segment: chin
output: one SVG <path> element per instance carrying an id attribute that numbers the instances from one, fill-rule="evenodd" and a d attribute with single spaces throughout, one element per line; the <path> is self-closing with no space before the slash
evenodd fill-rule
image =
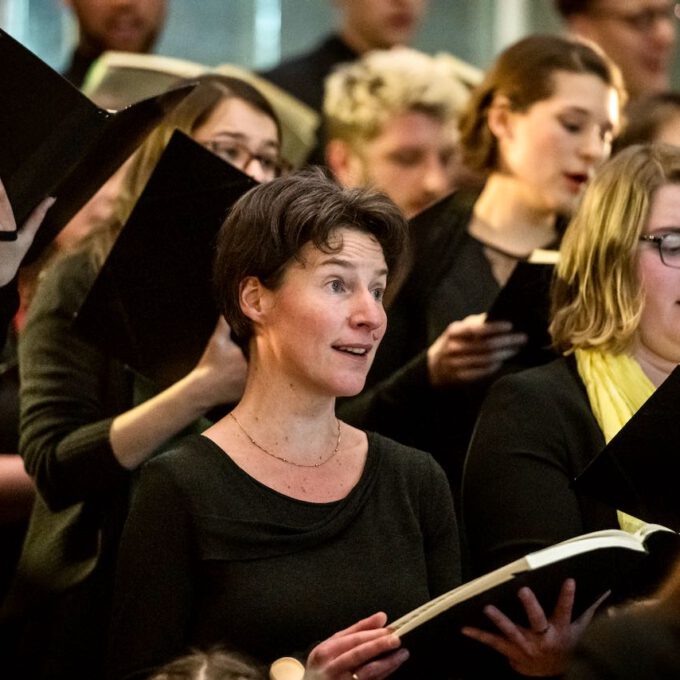
<path id="1" fill-rule="evenodd" d="M 353 382 L 346 381 L 341 384 L 336 385 L 333 391 L 334 395 L 338 398 L 353 397 L 361 393 L 365 385 L 365 377 L 360 381 L 351 381 Z"/>

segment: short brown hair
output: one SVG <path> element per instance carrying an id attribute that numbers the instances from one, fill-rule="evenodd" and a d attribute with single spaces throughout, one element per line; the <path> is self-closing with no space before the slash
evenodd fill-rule
<path id="1" fill-rule="evenodd" d="M 252 335 L 252 323 L 241 310 L 239 288 L 242 280 L 249 276 L 257 277 L 267 288 L 276 289 L 280 284 L 288 264 L 299 256 L 303 246 L 310 242 L 319 249 L 331 252 L 335 249 L 331 243 L 333 233 L 337 228 L 346 227 L 371 234 L 380 244 L 389 270 L 395 269 L 405 244 L 407 224 L 399 209 L 386 195 L 369 188 L 341 188 L 316 168 L 277 179 L 252 189 L 235 204 L 218 235 L 214 272 L 215 290 L 218 304 L 231 329 L 235 340 L 245 350 Z"/>
<path id="2" fill-rule="evenodd" d="M 647 223 L 654 194 L 662 185 L 680 183 L 680 149 L 668 145 L 632 145 L 603 165 L 587 188 L 580 206 L 565 232 L 560 251 L 560 257 L 552 292 L 552 321 L 550 328 L 554 346 L 565 353 L 580 348 L 594 348 L 615 353 L 626 351 L 638 327 L 643 305 L 643 296 L 637 270 L 639 238 Z"/>
<path id="3" fill-rule="evenodd" d="M 219 648 L 215 648 L 208 651 L 201 651 L 195 650 L 188 654 L 168 663 L 154 673 L 148 680 L 265 680 L 265 673 L 263 669 L 242 655 L 225 651 Z"/>
<path id="4" fill-rule="evenodd" d="M 460 120 L 461 142 L 464 162 L 470 169 L 480 172 L 491 172 L 499 168 L 498 144 L 488 125 L 488 112 L 495 98 L 500 95 L 507 96 L 513 111 L 526 111 L 532 104 L 550 97 L 554 91 L 554 73 L 560 71 L 597 75 L 606 85 L 614 87 L 619 92 L 619 105 L 623 106 L 625 95 L 622 77 L 617 67 L 596 47 L 579 40 L 550 35 L 533 35 L 513 44 L 499 55 L 479 86 L 474 90 Z"/>

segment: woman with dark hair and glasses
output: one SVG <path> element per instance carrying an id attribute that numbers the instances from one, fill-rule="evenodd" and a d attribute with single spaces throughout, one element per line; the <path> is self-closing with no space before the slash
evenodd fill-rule
<path id="1" fill-rule="evenodd" d="M 87 238 L 80 248 L 58 260 L 47 272 L 30 307 L 19 345 L 21 392 L 21 425 L 20 452 L 38 491 L 14 584 L 2 610 L 3 618 L 19 640 L 7 653 L 28 676 L 38 679 L 101 677 L 115 558 L 127 506 L 132 471 L 183 430 L 200 420 L 212 407 L 237 401 L 244 387 L 246 364 L 241 351 L 230 339 L 228 326 L 220 322 L 196 367 L 176 383 L 157 394 L 128 368 L 76 334 L 70 324 L 175 129 L 200 141 L 263 183 L 279 175 L 280 125 L 270 105 L 258 91 L 242 80 L 216 75 L 197 77 L 198 86 L 150 135 L 130 161 L 110 221 Z"/>
<path id="2" fill-rule="evenodd" d="M 463 518 L 475 572 L 483 573 L 533 551 L 586 532 L 615 527 L 635 531 L 640 521 L 574 490 L 571 483 L 680 362 L 680 149 L 664 145 L 629 146 L 602 168 L 587 189 L 582 204 L 565 233 L 552 294 L 552 320 L 550 328 L 554 346 L 564 355 L 552 363 L 500 379 L 492 388 L 480 414 L 468 454 L 463 485 Z M 534 619 L 532 629 L 511 629 L 526 640 L 528 651 L 561 644 L 566 651 L 575 639 L 564 635 L 557 623 L 560 614 L 547 612 Z M 508 644 L 506 638 L 479 633 L 477 637 L 503 651 Z M 524 660 L 518 657 L 512 665 L 521 671 Z"/>

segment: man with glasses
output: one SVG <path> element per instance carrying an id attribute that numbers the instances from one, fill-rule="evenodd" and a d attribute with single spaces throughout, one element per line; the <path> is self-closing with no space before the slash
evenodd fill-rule
<path id="1" fill-rule="evenodd" d="M 568 30 L 577 35 L 595 41 L 615 61 L 622 71 L 630 97 L 634 99 L 670 88 L 670 71 L 677 35 L 677 25 L 680 14 L 680 4 L 669 0 L 555 0 L 556 9 L 566 22 Z"/>

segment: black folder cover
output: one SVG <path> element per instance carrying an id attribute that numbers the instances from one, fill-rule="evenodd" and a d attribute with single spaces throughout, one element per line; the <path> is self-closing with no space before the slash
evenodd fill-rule
<path id="1" fill-rule="evenodd" d="M 187 373 L 197 362 L 218 318 L 218 314 L 212 291 L 212 263 L 215 237 L 233 202 L 258 183 L 176 130 L 77 315 L 75 327 L 91 341 L 153 381 L 158 387 L 165 388 Z"/>
<path id="2" fill-rule="evenodd" d="M 576 479 L 574 483 L 576 489 L 645 521 L 662 524 L 675 530 L 680 531 L 680 495 L 678 488 L 680 469 L 680 367 L 677 367 L 618 433 Z"/>
<path id="3" fill-rule="evenodd" d="M 500 291 L 487 312 L 487 321 L 511 321 L 514 331 L 527 333 L 528 342 L 514 361 L 523 365 L 537 365 L 553 358 L 550 336 L 548 332 L 550 305 L 550 288 L 554 270 L 554 264 L 537 263 L 519 260 L 505 286 Z"/>
<path id="4" fill-rule="evenodd" d="M 27 256 L 27 261 L 32 261 L 80 208 L 130 155 L 168 111 L 172 110 L 194 87 L 185 86 L 137 103 L 116 113 L 99 108 L 61 76 L 4 31 L 0 30 L 0 90 L 3 94 L 0 118 L 0 174 L 11 202 L 17 225 L 21 225 L 40 201 L 50 194 L 58 199 L 48 213 Z"/>

